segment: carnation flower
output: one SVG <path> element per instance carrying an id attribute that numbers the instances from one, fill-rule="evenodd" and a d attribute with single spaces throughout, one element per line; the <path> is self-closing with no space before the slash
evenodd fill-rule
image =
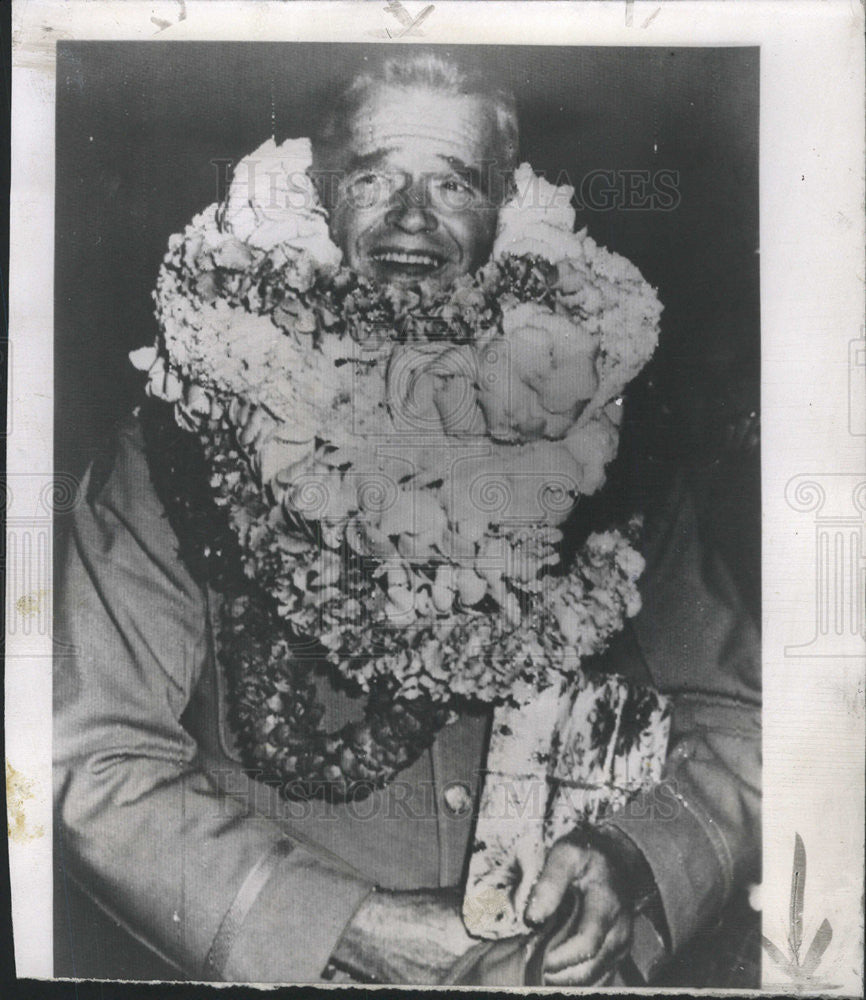
<path id="1" fill-rule="evenodd" d="M 422 434 L 430 440 L 442 435 L 477 435 L 485 433 L 485 423 L 475 388 L 478 376 L 474 352 L 467 346 L 438 341 L 431 343 L 413 343 L 394 346 L 387 368 L 387 401 L 396 430 Z"/>
<path id="2" fill-rule="evenodd" d="M 580 492 L 586 495 L 591 495 L 599 490 L 605 480 L 605 469 L 616 455 L 619 438 L 618 426 L 609 418 L 608 411 L 604 410 L 595 414 L 591 420 L 574 426 L 565 438 L 564 445 L 572 459 L 577 463 L 580 470 Z"/>
<path id="3" fill-rule="evenodd" d="M 599 385 L 594 363 L 599 344 L 567 314 L 557 313 L 537 303 L 522 303 L 503 310 L 501 334 L 482 341 L 479 350 L 479 401 L 486 417 L 489 434 L 498 440 L 523 441 L 544 437 L 561 439 L 575 422 L 580 404 L 590 399 Z"/>
<path id="4" fill-rule="evenodd" d="M 492 255 L 494 260 L 505 254 L 517 255 L 526 254 L 539 255 L 555 262 L 568 255 L 576 213 L 570 202 L 575 192 L 572 186 L 557 187 L 533 172 L 529 163 L 523 163 L 516 170 L 514 176 L 515 193 L 500 209 L 497 232 Z"/>
<path id="5" fill-rule="evenodd" d="M 289 140 L 278 146 L 272 137 L 237 164 L 226 200 L 220 215 L 221 229 L 254 247 L 267 251 L 279 246 L 307 252 L 323 268 L 337 269 L 341 261 L 342 253 L 330 239 L 325 212 L 321 206 L 312 180 L 307 174 L 312 162 L 311 144 L 308 138 Z"/>

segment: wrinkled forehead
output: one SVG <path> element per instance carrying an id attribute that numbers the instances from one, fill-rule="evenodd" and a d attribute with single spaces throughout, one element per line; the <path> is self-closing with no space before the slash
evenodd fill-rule
<path id="1" fill-rule="evenodd" d="M 382 87 L 371 94 L 360 106 L 350 122 L 348 145 L 352 158 L 364 158 L 383 150 L 396 150 L 419 157 L 429 153 L 457 159 L 465 163 L 480 164 L 489 161 L 493 156 L 495 133 L 493 111 L 483 99 L 473 95 L 448 95 L 421 88 L 405 88 Z"/>

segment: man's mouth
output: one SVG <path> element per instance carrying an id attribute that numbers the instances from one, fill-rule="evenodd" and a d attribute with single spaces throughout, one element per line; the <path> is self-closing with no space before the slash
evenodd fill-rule
<path id="1" fill-rule="evenodd" d="M 446 258 L 434 252 L 417 250 L 407 250 L 384 248 L 371 253 L 370 258 L 377 267 L 386 277 L 393 278 L 401 277 L 419 279 L 433 274 L 441 268 L 446 262 Z"/>

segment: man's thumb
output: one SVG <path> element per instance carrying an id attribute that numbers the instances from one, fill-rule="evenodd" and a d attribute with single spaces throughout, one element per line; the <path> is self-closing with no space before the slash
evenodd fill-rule
<path id="1" fill-rule="evenodd" d="M 572 880 L 573 874 L 573 864 L 569 851 L 560 851 L 555 848 L 550 853 L 544 868 L 530 895 L 524 915 L 525 922 L 532 925 L 537 925 L 542 923 L 555 913 Z"/>

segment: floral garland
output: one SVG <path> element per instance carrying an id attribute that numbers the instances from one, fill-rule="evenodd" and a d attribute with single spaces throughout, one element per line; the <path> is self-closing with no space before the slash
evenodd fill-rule
<path id="1" fill-rule="evenodd" d="M 308 140 L 266 144 L 238 166 L 227 200 L 198 214 L 184 232 L 171 238 L 155 293 L 160 332 L 155 345 L 132 353 L 133 364 L 148 372 L 148 392 L 171 405 L 183 437 L 199 447 L 211 491 L 193 511 L 184 477 L 196 463 L 175 462 L 173 475 L 156 474 L 183 546 L 199 537 L 198 555 L 214 549 L 205 539 L 218 507 L 236 540 L 239 572 L 223 603 L 220 652 L 234 677 L 240 741 L 248 760 L 297 794 L 359 795 L 386 782 L 430 744 L 455 698 L 519 705 L 577 671 L 582 658 L 597 653 L 641 605 L 636 583 L 644 564 L 632 544 L 637 526 L 591 534 L 568 568 L 559 565 L 560 527 L 578 498 L 598 491 L 618 445 L 621 391 L 650 358 L 657 341 L 661 305 L 633 265 L 573 230 L 572 189 L 552 187 L 523 164 L 514 175 L 514 197 L 502 207 L 491 261 L 444 292 L 422 282 L 412 289 L 377 287 L 342 266 L 308 175 L 311 158 Z M 323 656 L 345 680 L 369 694 L 366 719 L 333 735 L 319 730 L 309 674 L 315 655 L 298 648 L 302 637 L 316 636 Z M 281 183 L 265 207 L 252 191 L 253 168 Z M 171 434 L 154 437 L 150 464 L 167 468 Z"/>

